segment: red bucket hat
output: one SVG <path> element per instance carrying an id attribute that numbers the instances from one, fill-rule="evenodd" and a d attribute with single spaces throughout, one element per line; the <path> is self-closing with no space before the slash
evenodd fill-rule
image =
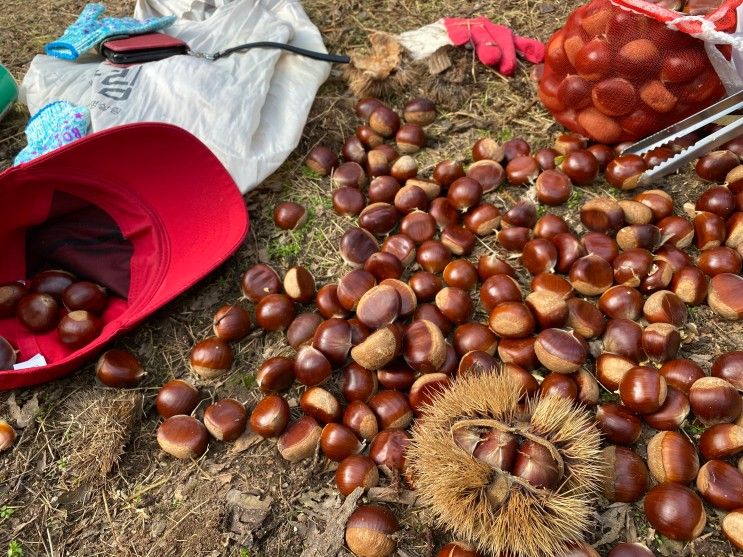
<path id="1" fill-rule="evenodd" d="M 248 216 L 242 196 L 226 169 L 202 142 L 181 128 L 161 123 L 138 123 L 100 131 L 0 174 L 0 284 L 25 279 L 46 268 L 63 268 L 83 279 L 105 285 L 112 296 L 102 319 L 105 325 L 99 337 L 81 349 L 73 350 L 61 343 L 56 329 L 44 334 L 33 334 L 14 317 L 0 319 L 0 334 L 19 350 L 18 363 L 40 354 L 48 361 L 44 366 L 0 372 L 0 389 L 11 389 L 42 383 L 64 376 L 94 357 L 112 338 L 130 329 L 200 280 L 228 258 L 241 244 L 248 229 Z"/>

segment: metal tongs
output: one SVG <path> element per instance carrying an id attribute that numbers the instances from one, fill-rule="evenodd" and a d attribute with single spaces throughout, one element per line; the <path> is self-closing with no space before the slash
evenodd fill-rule
<path id="1" fill-rule="evenodd" d="M 731 115 L 725 119 L 726 125 L 679 152 L 662 163 L 644 172 L 638 180 L 638 185 L 650 185 L 660 178 L 677 170 L 689 162 L 694 160 L 725 143 L 743 134 L 743 115 L 732 115 L 732 113 L 743 109 L 743 89 L 677 123 L 651 135 L 625 149 L 621 154 L 634 154 L 641 155 L 684 136 L 707 125 L 717 121 L 726 116 Z"/>

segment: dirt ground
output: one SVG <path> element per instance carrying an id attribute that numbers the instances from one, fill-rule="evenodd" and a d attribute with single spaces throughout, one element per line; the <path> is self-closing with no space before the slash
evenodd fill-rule
<path id="1" fill-rule="evenodd" d="M 303 173 L 302 159 L 319 141 L 337 149 L 355 126 L 352 98 L 340 73 L 335 70 L 316 98 L 301 144 L 275 175 L 246 197 L 251 219 L 250 234 L 238 253 L 196 287 L 152 317 L 144 326 L 115 343 L 139 355 L 148 374 L 139 389 L 115 392 L 96 385 L 91 365 L 67 378 L 39 388 L 0 393 L 0 417 L 7 419 L 20 431 L 15 449 L 0 456 L 0 552 L 10 556 L 188 556 L 292 557 L 336 524 L 345 508 L 333 482 L 333 466 L 322 458 L 292 466 L 281 459 L 273 442 L 246 435 L 233 445 L 212 442 L 206 455 L 195 462 L 176 461 L 159 450 L 154 435 L 159 422 L 152 401 L 159 386 L 169 378 L 193 378 L 186 365 L 190 346 L 210 333 L 212 313 L 222 304 L 240 300 L 239 279 L 246 268 L 258 261 L 268 262 L 281 272 L 295 264 L 310 268 L 319 284 L 335 282 L 345 269 L 335 246 L 349 222 L 332 212 L 329 181 Z M 482 67 L 466 53 L 459 57 L 463 70 L 460 82 L 441 92 L 440 117 L 429 130 L 429 149 L 418 157 L 423 176 L 430 172 L 434 162 L 445 158 L 468 159 L 470 146 L 479 136 L 524 137 L 535 147 L 547 146 L 559 129 L 538 103 L 526 64 L 510 80 Z M 464 2 L 453 0 L 409 1 L 307 0 L 304 5 L 332 52 L 343 52 L 366 45 L 369 30 L 401 32 L 449 15 L 483 14 L 524 34 L 546 40 L 579 2 L 522 1 Z M 85 4 L 82 0 L 6 0 L 0 10 L 0 59 L 20 81 L 34 54 L 72 22 Z M 721 513 L 707 506 L 708 522 L 702 537 L 687 546 L 656 535 L 644 518 L 641 504 L 611 504 L 602 500 L 590 538 L 604 555 L 619 540 L 643 540 L 659 555 L 739 556 L 718 529 Z M 260 397 L 252 374 L 264 358 L 291 353 L 281 334 L 255 331 L 237 346 L 233 371 L 219 380 L 201 384 L 205 407 L 213 399 L 235 397 L 251 409 Z M 691 310 L 682 353 L 707 368 L 720 352 L 743 349 L 740 325 L 721 321 L 705 306 Z M 431 557 L 448 538 L 445 532 L 432 530 L 406 493 L 387 490 L 374 496 L 389 501 L 402 526 L 399 556 Z M 0 169 L 6 168 L 24 143 L 23 129 L 28 115 L 18 106 L 0 124 Z M 270 218 L 273 205 L 289 198 L 310 208 L 309 224 L 294 233 L 277 231 Z M 707 187 L 687 171 L 668 180 L 663 187 L 673 194 L 678 210 Z M 573 226 L 580 201 L 594 195 L 618 195 L 601 181 L 588 188 L 581 188 L 569 205 L 558 210 Z M 504 188 L 487 196 L 503 208 L 523 196 L 524 189 Z M 427 91 L 415 79 L 386 100 L 399 107 L 402 100 Z M 129 14 L 134 3 L 129 0 L 108 7 L 116 14 Z M 300 389 L 294 388 L 288 396 L 295 413 Z M 692 422 L 684 427 L 689 436 L 698 436 L 700 429 Z"/>

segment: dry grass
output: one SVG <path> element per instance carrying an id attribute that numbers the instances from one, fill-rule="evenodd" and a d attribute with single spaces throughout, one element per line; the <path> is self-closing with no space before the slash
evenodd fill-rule
<path id="1" fill-rule="evenodd" d="M 291 466 L 281 460 L 271 442 L 246 443 L 238 450 L 216 442 L 199 462 L 179 462 L 164 456 L 154 440 L 158 421 L 151 402 L 156 388 L 169 378 L 188 377 L 187 358 L 191 344 L 209 334 L 212 313 L 222 304 L 240 300 L 239 277 L 255 261 L 269 261 L 280 272 L 295 264 L 310 268 L 320 284 L 335 281 L 344 268 L 335 246 L 348 222 L 330 210 L 328 181 L 304 174 L 301 161 L 312 145 L 322 142 L 336 149 L 357 124 L 352 113 L 353 101 L 337 68 L 328 82 L 320 89 L 299 147 L 279 171 L 246 199 L 251 215 L 251 231 L 243 247 L 217 271 L 116 344 L 139 355 L 148 373 L 143 385 L 130 395 L 118 395 L 95 385 L 91 365 L 65 380 L 14 394 L 20 408 L 37 399 L 39 412 L 21 432 L 15 450 L 0 456 L 0 553 L 18 544 L 24 555 L 242 555 L 274 557 L 298 555 L 304 542 L 339 505 L 331 467 L 323 459 Z M 526 66 L 510 80 L 478 65 L 468 50 L 456 54 L 466 86 L 440 91 L 440 119 L 429 129 L 430 148 L 417 158 L 423 174 L 429 176 L 434 162 L 446 158 L 466 160 L 471 142 L 483 135 L 525 137 L 536 146 L 547 145 L 558 128 L 536 100 Z M 402 32 L 450 15 L 482 14 L 513 27 L 522 34 L 546 39 L 578 2 L 476 2 L 465 4 L 452 0 L 411 1 L 307 0 L 304 7 L 321 29 L 330 51 L 341 52 L 365 48 L 370 31 Z M 7 0 L 0 11 L 0 60 L 20 80 L 34 54 L 77 16 L 85 0 Z M 199 411 L 212 399 L 230 396 L 243 400 L 250 409 L 259 398 L 252 374 L 264 357 L 290 353 L 281 334 L 255 332 L 237 346 L 236 364 L 229 375 L 201 386 L 204 399 Z M 692 313 L 697 332 L 688 336 L 683 355 L 694 354 L 707 363 L 720 351 L 743 348 L 739 327 L 717 320 L 706 307 Z M 664 555 L 691 551 L 712 557 L 733 554 L 730 545 L 722 539 L 712 510 L 706 539 L 685 549 L 666 541 L 659 546 L 643 518 L 641 506 L 633 505 L 617 536 L 650 540 Z M 401 555 L 426 556 L 446 538 L 442 532 L 429 530 L 419 512 L 399 503 L 393 507 L 402 524 Z M 0 169 L 7 167 L 25 142 L 22 131 L 28 115 L 18 107 L 0 123 Z M 292 233 L 278 232 L 269 218 L 273 205 L 286 198 L 308 206 L 311 216 L 305 227 Z M 671 179 L 668 186 L 679 202 L 691 200 L 705 186 L 686 173 Z M 490 194 L 489 200 L 505 207 L 530 193 L 518 188 L 506 188 Z M 425 93 L 431 82 L 412 83 L 386 99 L 397 106 L 410 96 Z M 12 412 L 9 393 L 0 393 L 0 417 Z M 580 189 L 582 197 L 610 192 L 604 184 Z M 127 0 L 109 8 L 116 14 L 129 13 L 134 2 Z M 576 225 L 572 206 L 557 210 Z M 479 245 L 475 254 L 500 249 L 488 243 Z M 235 490 L 244 504 L 236 521 Z M 289 394 L 290 404 L 296 408 L 299 390 Z M 610 525 L 602 524 L 594 534 L 597 540 Z"/>

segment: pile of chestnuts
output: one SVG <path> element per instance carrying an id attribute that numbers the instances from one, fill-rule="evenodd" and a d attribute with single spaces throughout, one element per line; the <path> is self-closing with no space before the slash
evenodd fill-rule
<path id="1" fill-rule="evenodd" d="M 424 98 L 411 101 L 400 115 L 377 99 L 360 99 L 355 108 L 362 123 L 343 145 L 340 157 L 325 145 L 313 148 L 305 161 L 313 172 L 330 178 L 334 211 L 349 222 L 338 249 L 349 270 L 334 283 L 318 285 L 310 270 L 296 265 L 281 274 L 265 263 L 254 265 L 242 276 L 241 292 L 255 307 L 255 318 L 239 305 L 223 306 L 214 318 L 214 335 L 195 344 L 190 359 L 192 371 L 206 381 L 226 373 L 234 363 L 231 343 L 245 337 L 254 325 L 266 331 L 282 331 L 296 355 L 268 357 L 255 371 L 256 382 L 264 397 L 243 421 L 241 404 L 226 403 L 235 421 L 266 438 L 275 438 L 281 457 L 293 463 L 320 453 L 338 463 L 334 481 L 343 495 L 388 481 L 415 488 L 415 479 L 407 473 L 405 456 L 411 423 L 456 376 L 499 368 L 521 380 L 526 397 L 557 394 L 593 411 L 605 441 L 603 494 L 611 501 L 635 502 L 643 498 L 648 521 L 660 534 L 676 540 L 694 540 L 707 524 L 704 503 L 729 512 L 722 529 L 733 544 L 743 548 L 743 458 L 743 398 L 743 351 L 720 355 L 709 372 L 680 355 L 688 307 L 706 303 L 724 319 L 743 318 L 743 280 L 740 276 L 743 247 L 743 167 L 728 156 L 707 155 L 724 163 L 724 172 L 704 158 L 699 176 L 728 183 L 713 186 L 700 196 L 689 219 L 663 190 L 644 190 L 630 197 L 593 197 L 580 208 L 581 235 L 557 214 L 538 215 L 537 205 L 526 199 L 504 208 L 487 199 L 501 184 L 531 186 L 541 204 L 558 206 L 570 199 L 574 186 L 589 186 L 601 173 L 619 191 L 635 190 L 640 173 L 674 154 L 688 138 L 639 158 L 571 134 L 559 135 L 552 146 L 535 151 L 519 137 L 502 143 L 486 137 L 474 143 L 469 166 L 451 159 L 435 164 L 431 176 L 421 176 L 414 154 L 427 144 L 425 127 L 435 119 L 435 106 Z M 347 524 L 346 543 L 359 557 L 383 557 L 396 551 L 398 524 L 390 509 L 373 504 L 359 506 Z M 157 434 L 162 447 L 176 456 L 196 457 L 206 449 L 207 429 L 190 416 L 195 406 L 188 404 L 166 417 Z M 298 203 L 283 202 L 274 209 L 274 223 L 287 231 L 306 223 L 307 210 Z M 293 422 L 284 393 L 297 382 L 305 387 L 298 402 L 303 415 Z M 440 550 L 439 556 L 479 555 L 473 546 L 454 541 Z M 693 419 L 705 429 L 697 444 L 679 432 L 684 422 Z M 610 555 L 653 555 L 638 544 L 619 544 Z M 654 428 L 646 459 L 633 449 L 645 428 Z M 472 453 L 489 454 L 487 431 L 470 440 Z M 546 469 L 533 481 L 547 488 L 555 482 Z M 512 472 L 522 456 L 522 442 L 503 472 Z M 183 396 L 198 405 L 198 392 L 179 383 Z M 581 543 L 570 555 L 597 555 L 590 546 Z M 476 258 L 471 257 L 478 243 L 491 249 Z M 685 249 L 693 244 L 700 252 L 693 258 Z M 494 247 L 511 255 L 500 258 Z M 508 260 L 519 259 L 519 271 Z"/>
<path id="2" fill-rule="evenodd" d="M 71 273 L 61 270 L 47 270 L 39 273 L 28 281 L 17 281 L 0 285 L 0 319 L 15 318 L 27 329 L 37 335 L 45 334 L 56 328 L 62 344 L 72 350 L 81 348 L 99 336 L 103 326 L 101 315 L 108 305 L 108 297 L 105 288 L 92 282 L 79 280 Z M 17 351 L 7 339 L 0 337 L 0 370 L 11 370 L 17 359 Z"/>

